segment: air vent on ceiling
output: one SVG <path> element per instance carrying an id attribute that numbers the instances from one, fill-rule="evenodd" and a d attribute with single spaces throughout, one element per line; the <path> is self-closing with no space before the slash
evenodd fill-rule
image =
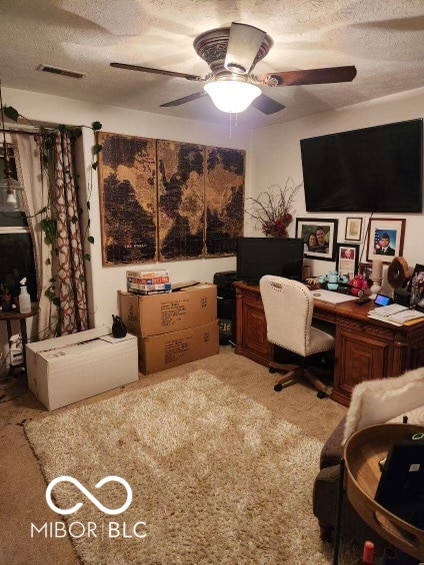
<path id="1" fill-rule="evenodd" d="M 42 64 L 37 67 L 37 70 L 49 73 L 56 74 L 73 78 L 82 79 L 85 75 L 82 73 L 68 70 L 54 67 Z"/>

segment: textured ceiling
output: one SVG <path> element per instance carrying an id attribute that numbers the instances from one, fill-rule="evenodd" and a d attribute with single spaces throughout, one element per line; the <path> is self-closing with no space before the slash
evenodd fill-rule
<path id="1" fill-rule="evenodd" d="M 350 65 L 356 65 L 358 76 L 350 83 L 272 88 L 263 86 L 263 92 L 286 106 L 283 111 L 267 117 L 253 107 L 237 117 L 237 126 L 260 127 L 424 86 L 424 0 L 141 0 L 0 0 L 0 75 L 3 86 L 52 94 L 98 103 L 220 124 L 228 124 L 229 117 L 215 109 L 208 96 L 175 108 L 159 108 L 160 104 L 200 91 L 203 85 L 181 79 L 111 68 L 108 63 L 115 61 L 205 76 L 209 69 L 194 51 L 192 44 L 195 37 L 206 30 L 230 25 L 232 21 L 253 25 L 267 32 L 275 42 L 267 57 L 255 67 L 255 73 Z M 85 73 L 84 79 L 79 80 L 36 71 L 40 63 Z"/>

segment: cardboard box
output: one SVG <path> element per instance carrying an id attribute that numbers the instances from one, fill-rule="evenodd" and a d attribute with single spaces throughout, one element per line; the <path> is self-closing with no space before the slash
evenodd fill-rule
<path id="1" fill-rule="evenodd" d="M 205 283 L 183 289 L 174 293 L 142 296 L 119 291 L 119 301 L 120 315 L 129 332 L 140 337 L 146 337 L 189 328 L 215 321 L 217 317 L 217 291 L 215 285 Z"/>
<path id="2" fill-rule="evenodd" d="M 26 345 L 26 360 L 29 388 L 49 411 L 125 384 L 138 380 L 138 363 L 137 338 L 130 334 L 120 339 L 113 338 L 107 326 Z"/>
<path id="3" fill-rule="evenodd" d="M 207 324 L 173 332 L 145 337 L 146 338 L 138 338 L 139 358 L 139 370 L 145 374 L 150 374 L 219 353 L 219 339 L 218 322 L 216 320 Z"/>

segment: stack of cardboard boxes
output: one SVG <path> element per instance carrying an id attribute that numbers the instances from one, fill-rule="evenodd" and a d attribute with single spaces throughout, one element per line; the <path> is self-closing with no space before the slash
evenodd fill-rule
<path id="1" fill-rule="evenodd" d="M 150 295 L 146 296 L 120 291 L 119 296 L 120 315 L 129 332 L 137 336 L 138 340 L 138 352 L 139 370 L 146 375 L 218 353 L 219 349 L 219 339 L 217 315 L 217 293 L 216 286 L 211 284 L 197 284 L 197 285 L 170 293 Z"/>

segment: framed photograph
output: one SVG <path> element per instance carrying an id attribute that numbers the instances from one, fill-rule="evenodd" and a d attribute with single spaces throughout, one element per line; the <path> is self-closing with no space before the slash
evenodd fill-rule
<path id="1" fill-rule="evenodd" d="M 345 275 L 350 279 L 354 277 L 357 272 L 358 268 L 359 256 L 359 245 L 351 244 L 343 244 L 337 244 L 337 257 L 336 261 L 337 269 L 340 275 Z"/>
<path id="2" fill-rule="evenodd" d="M 416 264 L 412 275 L 408 284 L 408 290 L 411 294 L 411 306 L 416 306 L 417 309 L 424 312 L 424 264 Z M 415 293 L 413 290 L 413 285 L 415 288 Z"/>
<path id="3" fill-rule="evenodd" d="M 359 274 L 365 279 L 363 280 L 367 280 L 371 279 L 372 267 L 372 263 L 360 262 L 358 266 L 358 274 Z"/>
<path id="4" fill-rule="evenodd" d="M 402 255 L 403 249 L 405 225 L 406 219 L 370 218 L 368 228 L 367 261 L 381 260 L 385 263 L 390 263 L 394 256 L 398 256 Z"/>
<path id="5" fill-rule="evenodd" d="M 345 241 L 361 241 L 362 227 L 363 219 L 359 217 L 350 217 L 346 218 Z"/>
<path id="6" fill-rule="evenodd" d="M 335 261 L 338 219 L 306 218 L 296 218 L 296 237 L 302 238 L 304 245 L 304 256 L 309 258 L 322 260 Z"/>

